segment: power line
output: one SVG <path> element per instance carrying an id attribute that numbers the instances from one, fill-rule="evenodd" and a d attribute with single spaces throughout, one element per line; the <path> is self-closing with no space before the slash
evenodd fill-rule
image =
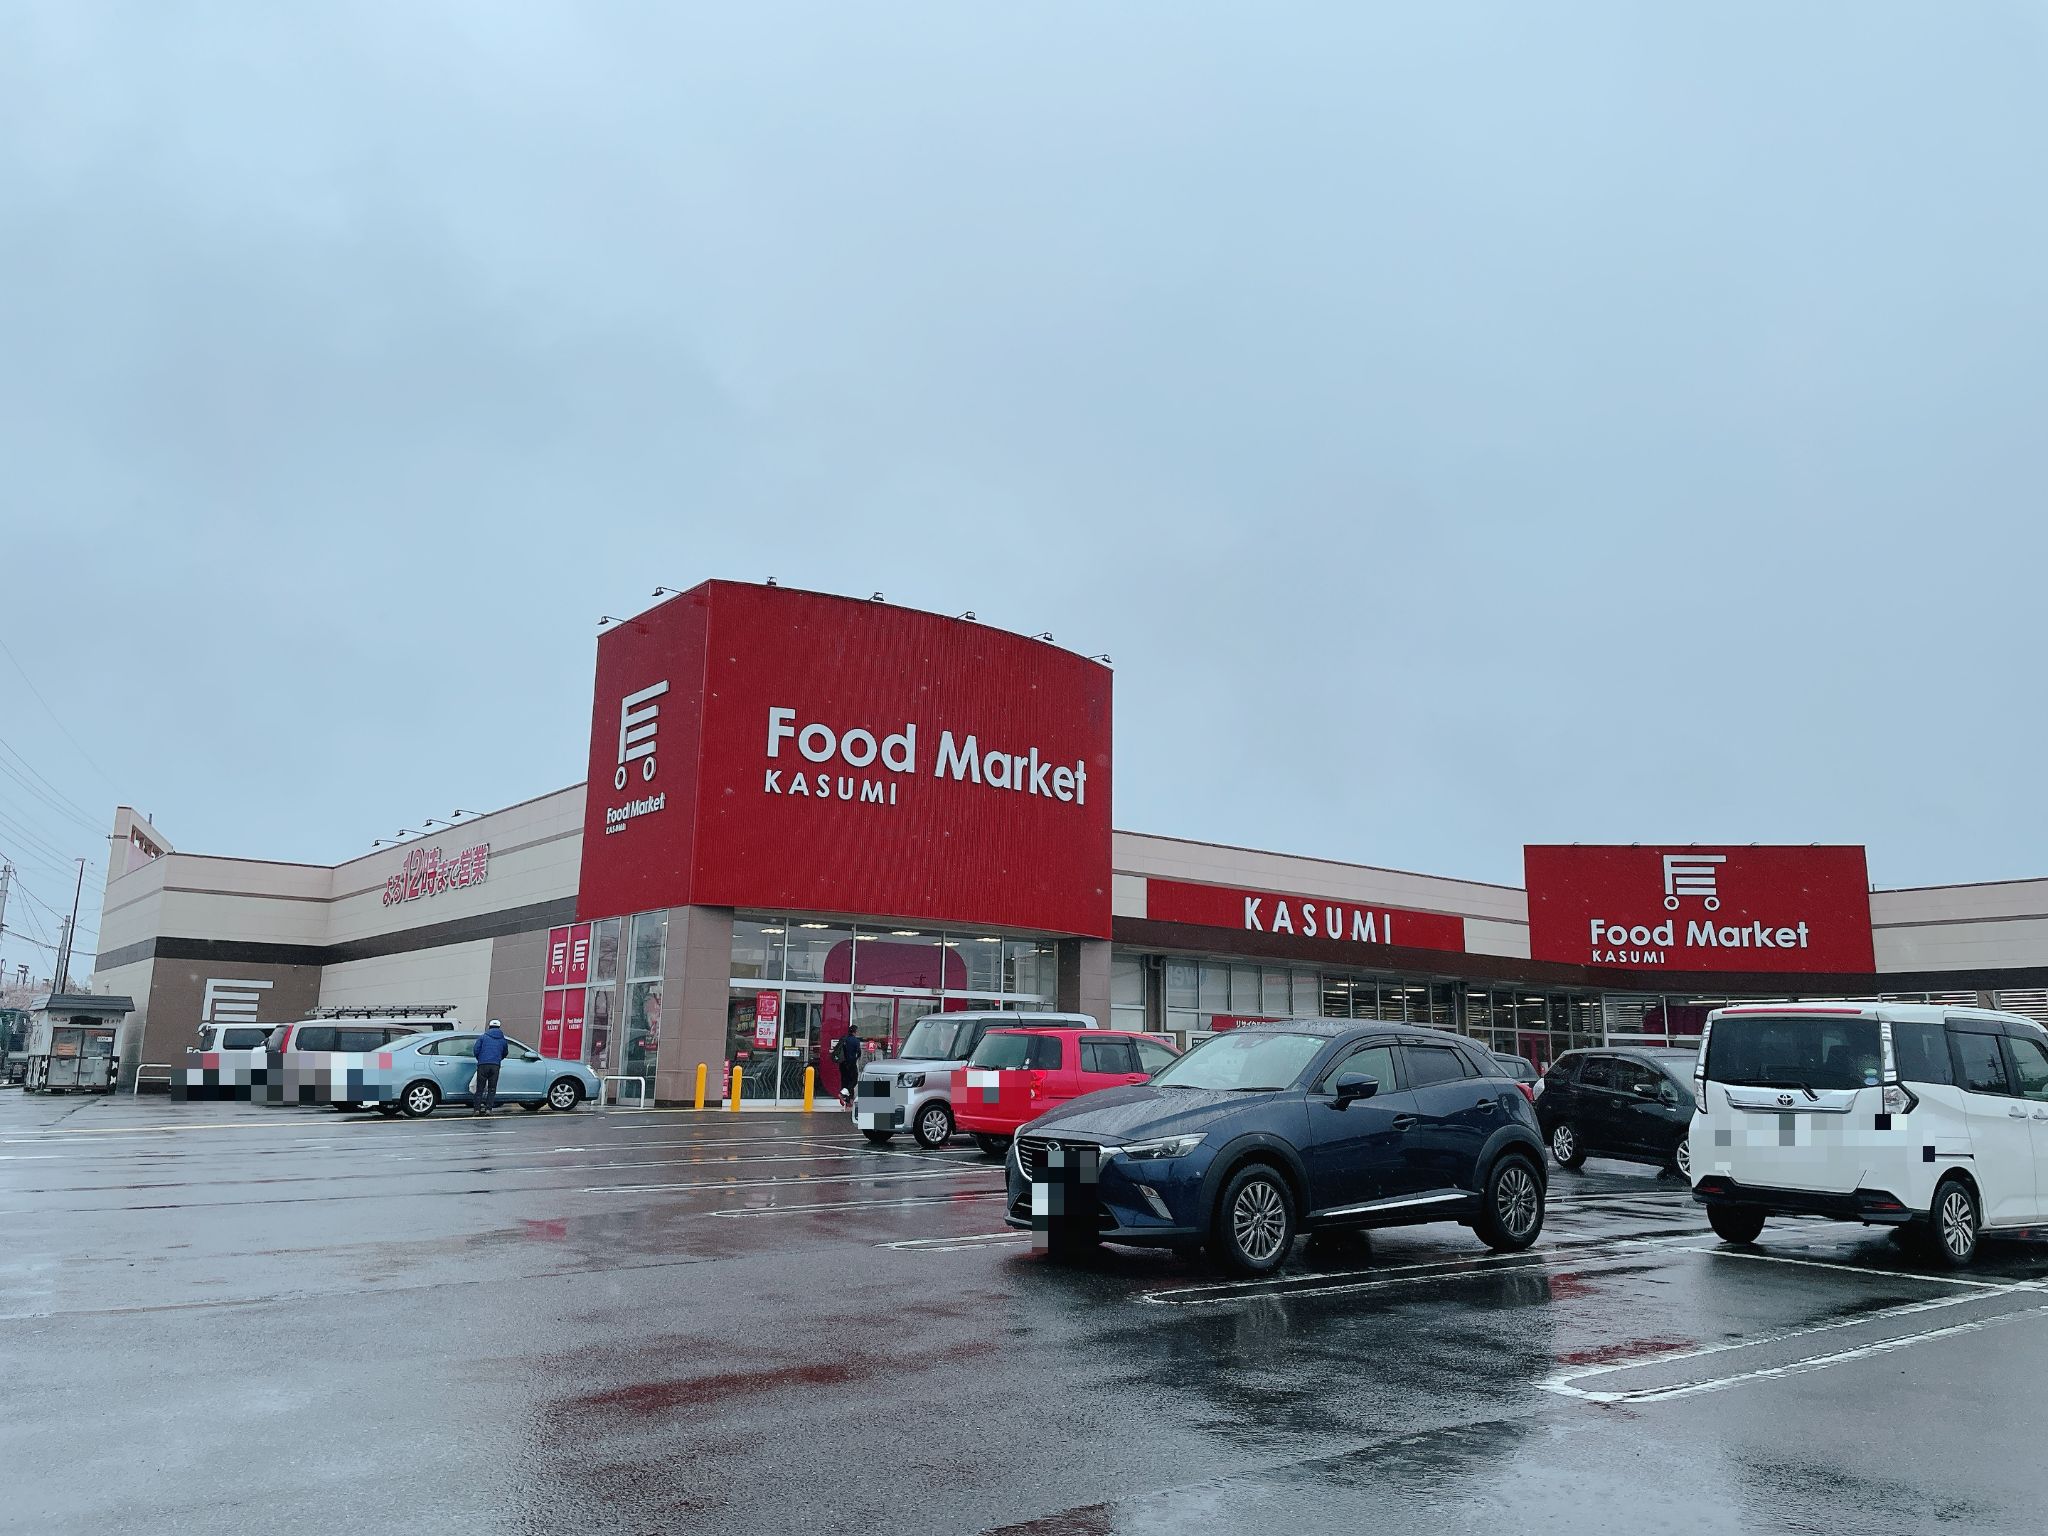
<path id="1" fill-rule="evenodd" d="M 83 760 L 97 772 L 110 789 L 115 788 L 114 781 L 71 734 L 12 652 L 6 645 L 4 639 L 0 639 L 0 654 L 5 654 L 58 729 L 78 752 Z"/>
<path id="2" fill-rule="evenodd" d="M 0 815 L 0 835 L 8 836 L 17 843 L 18 849 L 26 849 L 33 857 L 27 862 L 42 863 L 58 870 L 75 859 L 77 855 L 68 855 L 25 827 L 4 815 Z"/>
<path id="3" fill-rule="evenodd" d="M 61 866 L 70 864 L 78 855 L 68 854 L 22 824 L 5 815 L 0 813 L 0 833 L 9 834 L 33 851 Z"/>
<path id="4" fill-rule="evenodd" d="M 4 773 L 24 791 L 49 810 L 74 822 L 93 832 L 103 832 L 98 823 L 74 809 L 61 798 L 44 789 L 20 771 L 13 763 L 0 758 L 0 773 Z"/>
<path id="5" fill-rule="evenodd" d="M 54 795 L 75 811 L 83 815 L 98 829 L 98 825 L 90 811 L 77 802 L 69 799 L 53 781 L 39 771 L 16 749 L 3 739 L 0 739 L 0 747 L 13 757 Z"/>

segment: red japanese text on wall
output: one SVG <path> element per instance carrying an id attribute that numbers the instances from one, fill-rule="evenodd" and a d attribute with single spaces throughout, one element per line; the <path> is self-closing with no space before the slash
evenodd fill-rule
<path id="1" fill-rule="evenodd" d="M 440 847 L 411 849 L 399 871 L 387 879 L 382 899 L 386 907 L 483 883 L 487 877 L 490 844 L 478 844 L 449 857 Z"/>
<path id="2" fill-rule="evenodd" d="M 1574 964 L 1695 972 L 1866 973 L 1875 970 L 1866 857 L 1861 846 L 1640 846 L 1526 846 L 1525 851 L 1532 959 Z"/>

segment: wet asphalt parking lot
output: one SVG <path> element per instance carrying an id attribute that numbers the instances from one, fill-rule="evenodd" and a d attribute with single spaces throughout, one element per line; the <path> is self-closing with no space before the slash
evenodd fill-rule
<path id="1" fill-rule="evenodd" d="M 1460 1227 L 1407 1228 L 1328 1255 L 1302 1246 L 1278 1279 L 1247 1284 L 1172 1256 L 1111 1249 L 1082 1268 L 1053 1267 L 1001 1224 L 1000 1174 L 964 1141 L 945 1153 L 869 1148 L 839 1116 L 616 1111 L 392 1121 L 309 1110 L 25 1096 L 0 1091 L 0 1528 L 29 1532 L 324 1531 L 375 1523 L 471 1532 L 1027 1532 L 1042 1536 L 1124 1533 L 1544 1530 L 1894 1532 L 2037 1530 L 2043 1504 L 2037 1429 L 2048 1379 L 2048 1245 L 1989 1243 L 1976 1269 L 1943 1277 L 1912 1270 L 1881 1234 L 1823 1222 L 1774 1224 L 1754 1250 L 1721 1246 L 1675 1179 L 1616 1163 L 1554 1173 L 1545 1236 L 1527 1255 L 1492 1257 Z"/>

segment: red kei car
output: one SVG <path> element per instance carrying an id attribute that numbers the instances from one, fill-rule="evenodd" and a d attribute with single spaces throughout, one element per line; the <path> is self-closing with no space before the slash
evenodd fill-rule
<path id="1" fill-rule="evenodd" d="M 1018 1128 L 1058 1104 L 1101 1089 L 1144 1082 L 1179 1054 L 1171 1043 L 1151 1035 L 1098 1029 L 1036 1027 L 991 1029 L 955 1076 L 952 1097 L 957 1128 L 971 1133 L 986 1157 L 1002 1157 Z"/>

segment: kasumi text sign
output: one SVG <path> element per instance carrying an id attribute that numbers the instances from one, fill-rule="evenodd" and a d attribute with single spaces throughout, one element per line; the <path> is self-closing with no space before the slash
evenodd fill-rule
<path id="1" fill-rule="evenodd" d="M 688 904 L 844 913 L 1109 936 L 1110 672 L 1048 644 L 966 621 L 790 589 L 711 582 L 600 636 L 578 916 L 589 918 Z"/>
<path id="2" fill-rule="evenodd" d="M 1324 897 L 1310 897 L 1152 878 L 1147 883 L 1146 916 L 1152 920 L 1349 943 L 1383 945 L 1457 952 L 1465 949 L 1462 917 Z"/>
<path id="3" fill-rule="evenodd" d="M 1696 972 L 1864 973 L 1875 970 L 1864 849 L 1851 846 L 1574 846 L 1525 846 L 1532 959 L 1572 964 Z"/>

